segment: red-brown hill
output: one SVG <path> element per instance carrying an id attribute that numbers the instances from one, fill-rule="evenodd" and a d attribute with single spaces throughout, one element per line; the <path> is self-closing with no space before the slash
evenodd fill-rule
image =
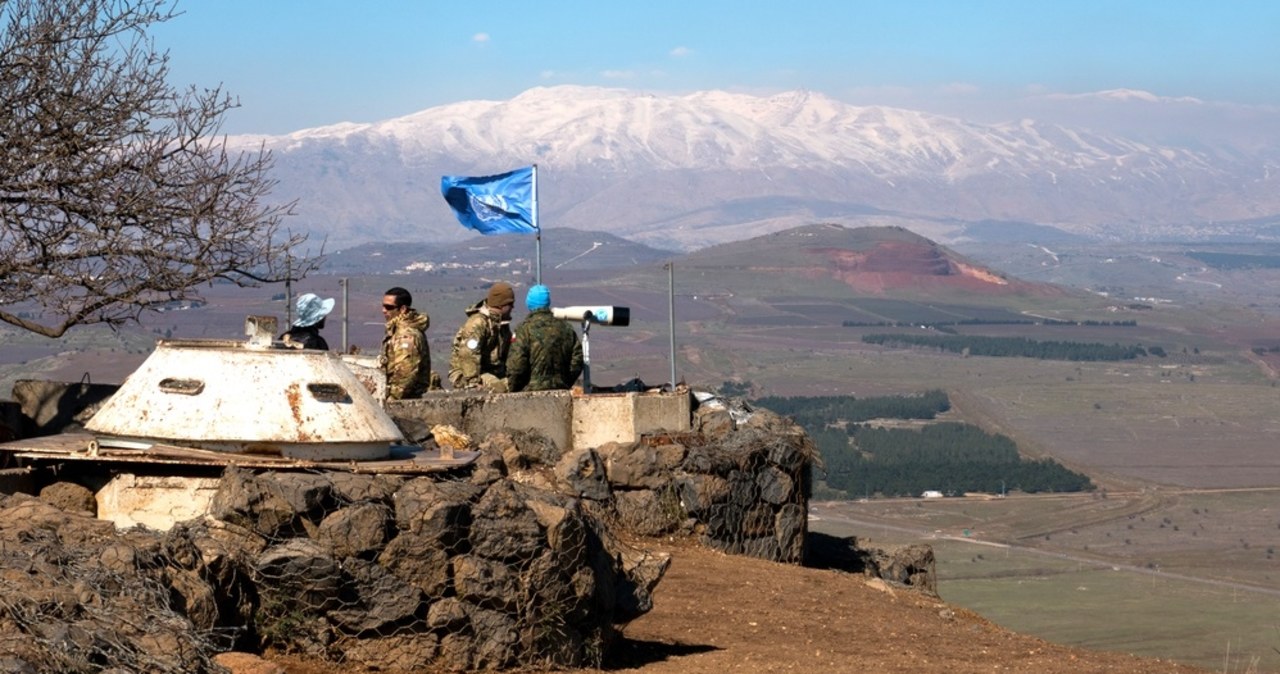
<path id="1" fill-rule="evenodd" d="M 833 224 L 815 224 L 737 242 L 718 245 L 694 252 L 677 261 L 685 277 L 695 274 L 709 284 L 736 287 L 753 283 L 752 277 L 768 276 L 771 294 L 791 292 L 810 294 L 855 292 L 859 294 L 934 299 L 1018 296 L 1059 297 L 1073 292 L 1060 286 L 1024 281 L 972 261 L 937 243 L 899 227 L 848 228 Z M 794 278 L 790 290 L 778 287 L 788 277 Z"/>

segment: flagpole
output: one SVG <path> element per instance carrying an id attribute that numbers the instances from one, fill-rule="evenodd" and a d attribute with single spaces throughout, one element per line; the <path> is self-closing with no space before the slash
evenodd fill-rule
<path id="1" fill-rule="evenodd" d="M 668 262 L 666 266 L 668 273 L 669 299 L 669 336 L 670 358 L 670 390 L 674 391 L 676 387 L 676 353 L 675 330 L 674 262 Z"/>
<path id="2" fill-rule="evenodd" d="M 536 242 L 535 243 L 535 283 L 541 285 L 541 231 L 538 220 L 537 164 L 532 164 L 532 191 L 533 195 L 532 212 L 533 225 L 535 229 Z"/>

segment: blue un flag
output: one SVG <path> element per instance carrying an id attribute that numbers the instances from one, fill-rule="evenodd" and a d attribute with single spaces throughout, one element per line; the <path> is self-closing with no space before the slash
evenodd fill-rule
<path id="1" fill-rule="evenodd" d="M 462 225 L 486 235 L 510 233 L 533 233 L 537 231 L 533 184 L 533 167 L 524 167 L 503 174 L 479 177 L 443 176 L 441 180 L 441 190 L 445 199 Z"/>

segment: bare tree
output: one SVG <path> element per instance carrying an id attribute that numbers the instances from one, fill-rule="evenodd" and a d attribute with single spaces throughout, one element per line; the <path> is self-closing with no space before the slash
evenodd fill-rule
<path id="1" fill-rule="evenodd" d="M 219 137 L 223 114 L 239 104 L 219 88 L 177 90 L 167 83 L 168 52 L 157 52 L 147 27 L 177 17 L 172 0 L 0 0 L 0 205 L 0 320 L 55 339 L 73 325 L 100 323 L 116 326 L 139 319 L 142 311 L 170 301 L 199 298 L 199 286 L 220 279 L 247 286 L 300 278 L 316 268 L 320 260 L 292 253 L 306 239 L 282 229 L 282 220 L 293 213 L 294 203 L 269 205 L 264 200 L 277 182 L 268 176 L 274 160 L 263 149 L 247 154 L 228 152 L 225 135 Z M 39 308 L 29 314 L 18 309 L 23 306 Z"/>

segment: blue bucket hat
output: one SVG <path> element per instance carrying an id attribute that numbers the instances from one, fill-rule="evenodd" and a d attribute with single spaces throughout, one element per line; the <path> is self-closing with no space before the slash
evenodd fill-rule
<path id="1" fill-rule="evenodd" d="M 530 287 L 527 293 L 526 304 L 528 310 L 533 311 L 540 309 L 548 308 L 551 302 L 550 293 L 548 287 L 544 285 L 535 285 Z"/>
<path id="2" fill-rule="evenodd" d="M 331 312 L 335 304 L 335 298 L 322 299 L 313 293 L 307 293 L 298 297 L 296 304 L 297 317 L 291 324 L 295 327 L 307 327 L 318 323 Z"/>

